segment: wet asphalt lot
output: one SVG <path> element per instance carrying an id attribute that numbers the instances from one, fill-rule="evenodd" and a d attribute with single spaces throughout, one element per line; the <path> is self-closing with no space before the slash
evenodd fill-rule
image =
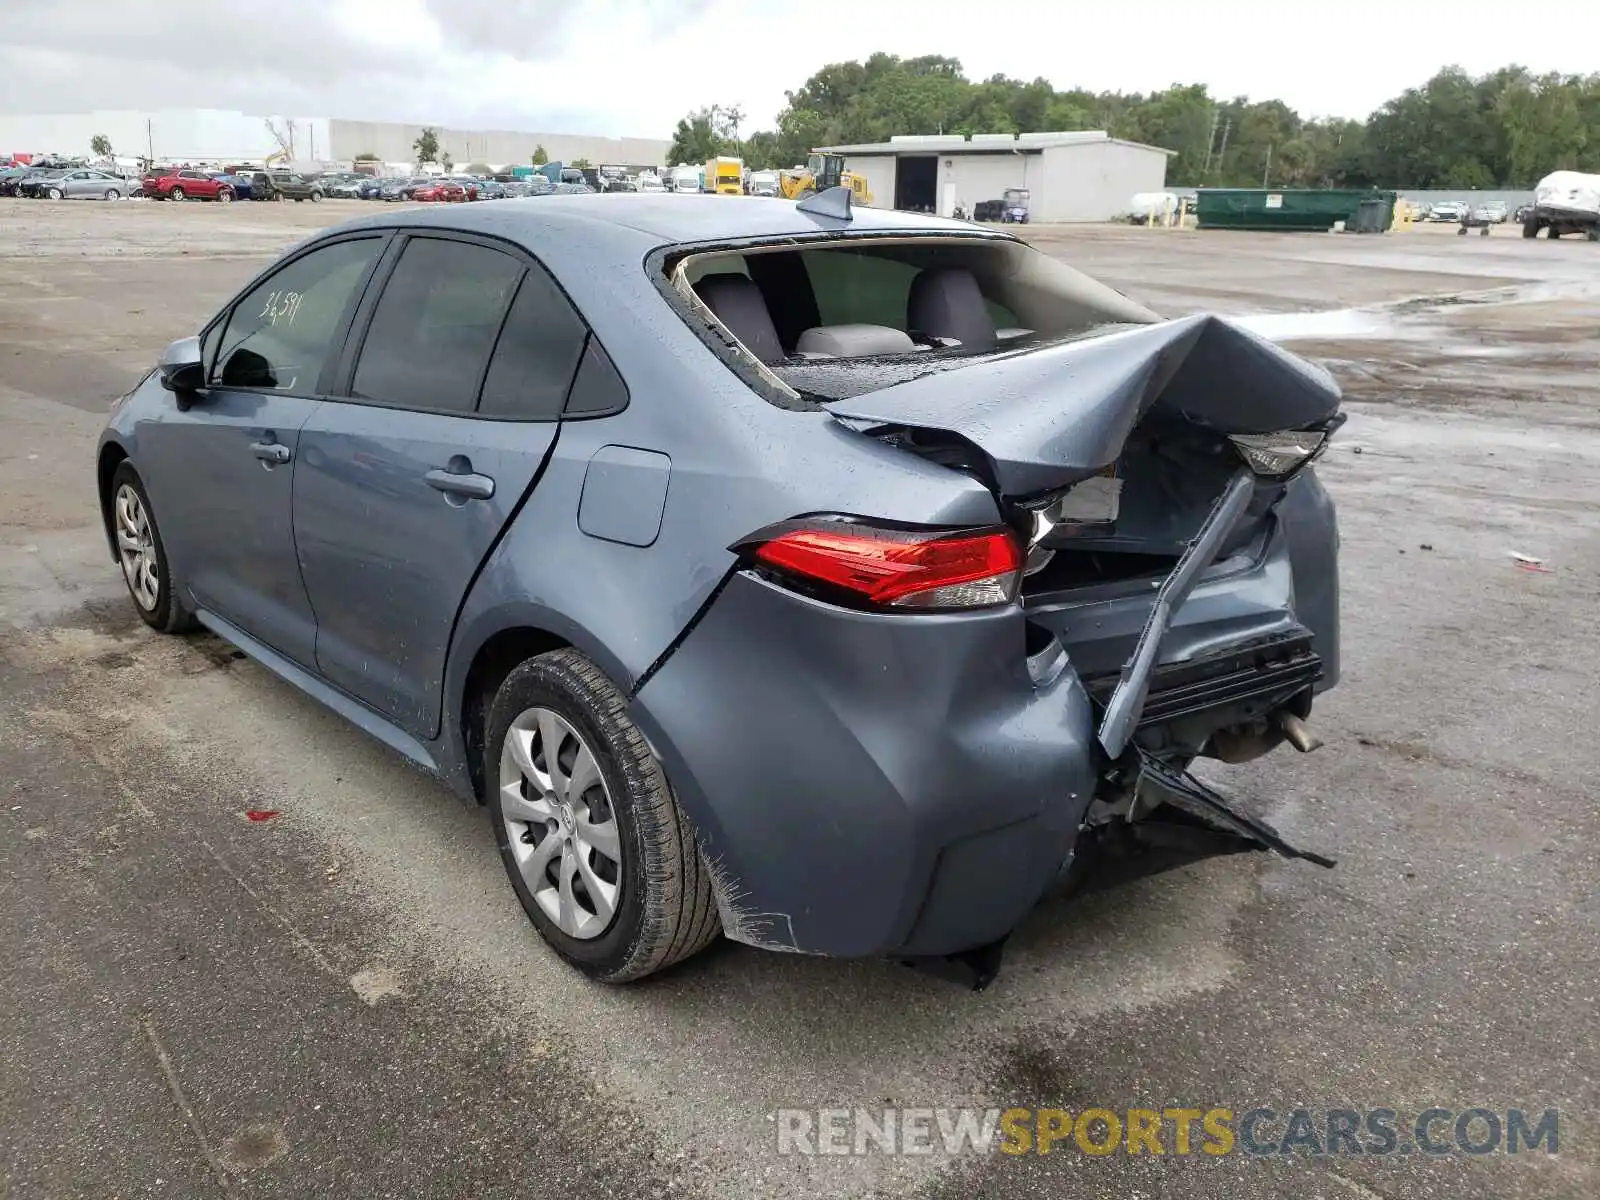
<path id="1" fill-rule="evenodd" d="M 1340 507 L 1344 545 L 1344 681 L 1313 714 L 1325 749 L 1213 772 L 1306 846 L 1339 858 L 1336 871 L 1256 856 L 1214 861 L 1038 913 L 1017 936 L 999 982 L 980 995 L 885 964 L 816 961 L 724 945 L 651 983 L 620 991 L 584 984 L 541 947 L 504 881 L 484 817 L 211 637 L 159 638 L 135 620 L 96 525 L 90 460 L 108 401 L 278 250 L 358 205 L 188 206 L 0 201 L 0 1197 L 795 1196 L 1589 1197 L 1600 1191 L 1600 959 L 1594 711 L 1600 566 L 1600 245 L 1416 232 L 1374 238 L 1035 228 L 1034 241 L 1164 310 L 1247 313 L 1333 367 L 1347 387 L 1351 419 L 1320 469 Z M 777 1154 L 773 1109 L 966 1104 L 1070 1108 L 1471 1108 L 1560 1108 L 1560 1155 L 1210 1156 L 1086 1156 L 1064 1143 L 1048 1156 L 810 1157 Z M 1544 559 L 1545 573 L 1517 569 L 1511 550 Z"/>

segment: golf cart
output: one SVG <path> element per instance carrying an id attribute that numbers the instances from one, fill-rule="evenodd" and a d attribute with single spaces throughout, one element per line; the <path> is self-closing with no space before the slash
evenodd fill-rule
<path id="1" fill-rule="evenodd" d="M 1025 188 L 1009 188 L 1004 190 L 1001 205 L 1000 219 L 1002 223 L 1027 223 L 1029 219 L 1029 209 L 1030 191 Z"/>

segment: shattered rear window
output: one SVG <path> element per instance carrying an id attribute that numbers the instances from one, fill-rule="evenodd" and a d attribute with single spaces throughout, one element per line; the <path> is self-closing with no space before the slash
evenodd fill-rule
<path id="1" fill-rule="evenodd" d="M 1118 327 L 1158 321 L 1157 315 L 1109 287 L 1020 241 L 987 235 L 843 235 L 823 241 L 756 243 L 669 256 L 665 264 L 675 289 L 691 302 L 684 315 L 707 328 L 708 343 L 762 394 L 785 407 L 808 407 Z M 734 304 L 725 283 L 701 293 L 708 279 L 741 276 Z"/>

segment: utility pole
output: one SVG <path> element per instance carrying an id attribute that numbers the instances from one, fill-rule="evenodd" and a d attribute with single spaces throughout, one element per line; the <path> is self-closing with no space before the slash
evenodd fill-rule
<path id="1" fill-rule="evenodd" d="M 1217 168 L 1219 172 L 1224 168 L 1226 151 L 1229 135 L 1231 128 L 1231 117 L 1224 122 L 1222 136 L 1221 145 L 1217 159 Z"/>
<path id="2" fill-rule="evenodd" d="M 1269 180 L 1273 149 L 1273 145 L 1270 142 L 1266 154 L 1266 165 L 1264 171 L 1262 189 L 1269 187 L 1268 179 Z"/>
<path id="3" fill-rule="evenodd" d="M 150 160 L 153 164 L 155 157 L 153 151 L 153 122 L 151 118 L 147 118 L 146 124 L 147 128 L 147 152 Z"/>
<path id="4" fill-rule="evenodd" d="M 1201 176 L 1202 182 L 1209 174 L 1213 154 L 1215 149 L 1217 129 L 1220 121 L 1220 109 L 1214 106 L 1212 120 L 1208 137 L 1207 149 Z"/>

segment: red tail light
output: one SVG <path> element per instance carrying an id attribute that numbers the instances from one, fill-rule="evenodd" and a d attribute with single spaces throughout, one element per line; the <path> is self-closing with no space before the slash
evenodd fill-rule
<path id="1" fill-rule="evenodd" d="M 758 535 L 743 545 L 755 562 L 785 577 L 833 591 L 837 597 L 876 606 L 929 609 L 970 609 L 1010 603 L 1017 593 L 1024 556 L 1015 536 L 1005 529 L 949 531 L 893 530 L 853 523 L 817 521 L 779 526 Z"/>

